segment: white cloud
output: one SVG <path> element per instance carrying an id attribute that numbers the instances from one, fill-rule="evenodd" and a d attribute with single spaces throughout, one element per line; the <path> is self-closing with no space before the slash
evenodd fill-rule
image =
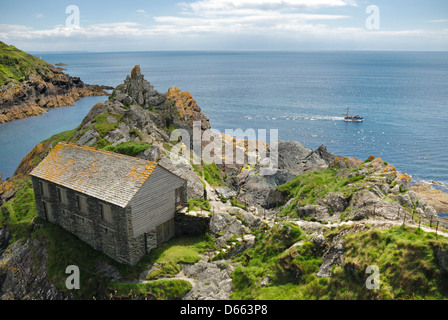
<path id="1" fill-rule="evenodd" d="M 333 0 L 202 0 L 194 2 L 188 4 L 184 3 L 183 7 L 192 9 L 194 12 L 199 13 L 220 10 L 233 10 L 250 9 L 273 10 L 278 10 L 296 8 L 311 8 L 315 9 L 323 7 L 340 7 L 348 5 L 355 5 L 355 1 Z"/>
<path id="2" fill-rule="evenodd" d="M 240 44 L 250 49 L 252 43 L 257 43 L 259 49 L 267 41 L 272 41 L 287 48 L 302 48 L 301 43 L 316 43 L 317 48 L 337 46 L 342 49 L 344 43 L 351 45 L 360 43 L 363 48 L 371 48 L 385 40 L 388 45 L 403 42 L 413 43 L 415 39 L 426 39 L 427 43 L 432 40 L 442 43 L 442 39 L 448 35 L 446 30 L 406 30 L 390 31 L 381 29 L 373 31 L 366 29 L 363 21 L 360 22 L 353 10 L 364 14 L 364 10 L 356 7 L 356 1 L 352 0 L 217 0 L 199 0 L 192 3 L 181 5 L 182 11 L 176 15 L 152 17 L 141 24 L 133 22 L 118 22 L 84 25 L 74 29 L 59 25 L 39 30 L 19 25 L 0 25 L 0 40 L 12 39 L 26 43 L 44 44 L 48 42 L 59 44 L 64 42 L 66 47 L 74 43 L 89 42 L 99 46 L 103 44 L 115 45 L 118 51 L 122 46 L 128 48 L 127 44 L 132 42 L 147 46 L 148 50 L 161 48 L 168 49 L 167 45 L 172 44 L 175 49 L 196 49 L 198 44 L 206 49 L 209 43 L 214 43 L 214 48 L 231 49 L 240 48 Z M 340 14 L 341 10 L 330 10 L 344 6 L 351 7 L 343 13 L 350 13 L 354 16 Z M 142 8 L 135 11 L 147 15 Z M 330 14 L 334 11 L 339 14 Z"/>
<path id="3" fill-rule="evenodd" d="M 40 13 L 37 13 L 35 17 L 39 19 L 44 18 L 44 14 Z"/>
<path id="4" fill-rule="evenodd" d="M 437 19 L 433 20 L 429 20 L 430 23 L 447 23 L 448 21 L 448 19 Z"/>

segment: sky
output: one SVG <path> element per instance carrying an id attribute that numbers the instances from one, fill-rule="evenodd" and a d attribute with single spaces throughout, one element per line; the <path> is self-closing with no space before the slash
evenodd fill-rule
<path id="1" fill-rule="evenodd" d="M 229 0 L 130 0 L 126 1 L 70 0 L 41 0 L 37 1 L 23 0 L 1 1 L 0 22 L 0 40 L 23 50 L 36 52 L 65 51 L 119 52 L 128 51 L 215 50 L 392 50 L 396 51 L 419 50 L 448 50 L 448 0 Z"/>

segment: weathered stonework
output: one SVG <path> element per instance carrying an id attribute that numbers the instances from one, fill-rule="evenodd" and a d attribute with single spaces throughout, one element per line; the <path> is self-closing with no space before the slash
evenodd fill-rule
<path id="1" fill-rule="evenodd" d="M 159 244 L 175 236 L 174 214 L 176 210 L 183 207 L 187 198 L 187 182 L 156 163 L 140 159 L 71 144 L 58 144 L 50 153 L 31 173 L 36 204 L 39 217 L 60 226 L 94 248 L 121 263 L 134 265 L 145 255 Z"/>

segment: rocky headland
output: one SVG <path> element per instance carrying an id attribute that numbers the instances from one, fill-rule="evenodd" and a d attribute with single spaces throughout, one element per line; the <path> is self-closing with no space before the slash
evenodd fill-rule
<path id="1" fill-rule="evenodd" d="M 23 159 L 14 176 L 0 184 L 0 299 L 107 299 L 321 299 L 446 299 L 448 295 L 448 226 L 438 225 L 436 237 L 434 223 L 437 219 L 437 213 L 432 200 L 421 195 L 427 191 L 411 186 L 411 178 L 377 156 L 362 160 L 333 154 L 323 145 L 316 150 L 309 149 L 298 142 L 279 141 L 275 148 L 278 152 L 278 170 L 270 175 L 261 175 L 267 159 L 257 158 L 255 165 L 247 162 L 252 150 L 247 149 L 249 141 L 221 135 L 222 148 L 244 149 L 245 164 L 193 163 L 192 151 L 174 156 L 174 146 L 180 140 L 170 141 L 174 128 L 193 132 L 193 121 L 201 121 L 201 132 L 211 128 L 208 118 L 188 92 L 172 86 L 167 93 L 159 93 L 142 75 L 140 67 L 136 66 L 122 84 L 116 87 L 106 102 L 95 105 L 76 129 L 56 135 L 40 143 Z M 189 205 L 176 215 L 176 239 L 160 248 L 132 270 L 126 269 L 49 223 L 36 219 L 33 193 L 27 175 L 59 141 L 66 141 L 156 161 L 187 180 Z M 66 259 L 82 267 L 89 276 L 80 292 L 70 292 L 64 288 L 64 271 Z M 382 273 L 381 290 L 365 290 L 368 265 L 378 265 Z M 159 286 L 174 295 L 162 296 L 151 288 Z M 266 143 L 267 157 L 274 146 Z"/>
<path id="2" fill-rule="evenodd" d="M 79 77 L 72 77 L 62 71 L 62 69 L 54 66 L 38 58 L 28 54 L 14 47 L 0 42 L 0 124 L 11 121 L 41 114 L 45 112 L 47 108 L 53 108 L 71 105 L 82 97 L 91 96 L 110 95 L 106 90 L 113 88 L 97 85 L 91 85 L 85 84 Z"/>

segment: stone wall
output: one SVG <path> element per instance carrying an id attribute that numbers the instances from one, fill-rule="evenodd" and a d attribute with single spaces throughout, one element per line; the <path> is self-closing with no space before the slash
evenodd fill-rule
<path id="1" fill-rule="evenodd" d="M 182 236 L 186 235 L 191 236 L 195 236 L 205 234 L 208 230 L 209 225 L 210 221 L 210 216 L 196 216 L 177 212 L 174 219 L 175 223 L 175 233 L 176 237 L 178 236 Z"/>
<path id="2" fill-rule="evenodd" d="M 101 218 L 101 202 L 93 197 L 87 197 L 87 212 L 82 212 L 78 210 L 77 199 L 76 197 L 78 193 L 72 190 L 63 188 L 67 193 L 68 204 L 59 202 L 56 184 L 46 181 L 49 188 L 49 197 L 44 197 L 41 192 L 38 178 L 32 177 L 38 215 L 42 219 L 47 220 L 43 206 L 43 201 L 49 203 L 52 209 L 53 223 L 58 225 L 67 231 L 75 235 L 96 250 L 102 252 L 118 262 L 128 264 L 133 263 L 136 256 L 141 257 L 141 251 L 145 252 L 144 243 L 144 239 L 133 239 L 131 244 L 128 238 L 130 222 L 128 216 L 130 209 L 125 209 L 111 204 L 111 223 Z"/>

